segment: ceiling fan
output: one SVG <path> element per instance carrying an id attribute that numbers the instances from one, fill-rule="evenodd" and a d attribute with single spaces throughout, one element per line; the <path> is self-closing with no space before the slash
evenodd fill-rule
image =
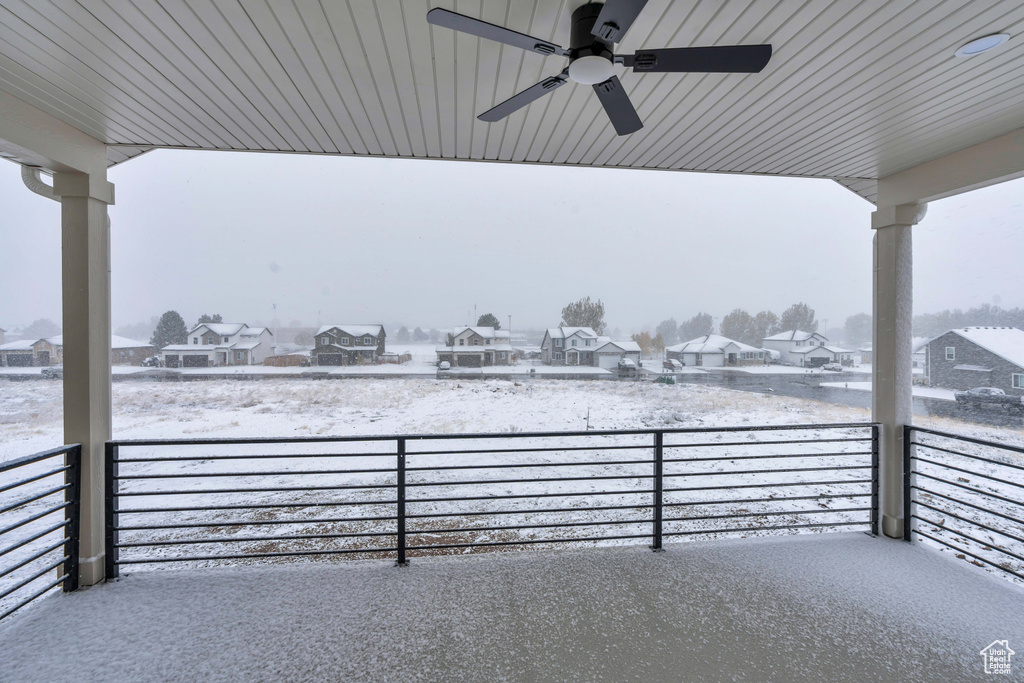
<path id="1" fill-rule="evenodd" d="M 677 72 L 758 73 L 767 65 L 772 53 L 772 45 L 763 45 L 643 49 L 631 55 L 614 55 L 613 45 L 621 41 L 649 0 L 609 0 L 604 3 L 587 3 L 572 12 L 569 50 L 544 40 L 440 8 L 431 9 L 426 16 L 427 22 L 544 55 L 557 55 L 569 58 L 569 65 L 560 74 L 547 78 L 478 116 L 480 120 L 488 122 L 498 121 L 563 85 L 568 80 L 592 86 L 618 135 L 629 135 L 644 126 L 614 71 L 614 65 L 620 65 L 641 73 Z"/>

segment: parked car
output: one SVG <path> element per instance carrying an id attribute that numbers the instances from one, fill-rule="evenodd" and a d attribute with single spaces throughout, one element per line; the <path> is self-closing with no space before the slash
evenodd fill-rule
<path id="1" fill-rule="evenodd" d="M 995 408 L 1024 413 L 1024 396 L 1015 396 L 1007 395 L 1002 389 L 991 387 L 979 387 L 964 391 L 957 391 L 954 395 L 959 408 L 968 409 Z"/>
<path id="2" fill-rule="evenodd" d="M 49 379 L 63 379 L 63 366 L 50 366 L 42 368 L 42 377 Z"/>
<path id="3" fill-rule="evenodd" d="M 636 363 L 632 359 L 626 358 L 621 358 L 618 362 L 618 367 L 621 369 L 631 369 L 635 370 L 637 367 Z"/>
<path id="4" fill-rule="evenodd" d="M 438 365 L 438 369 L 441 371 L 445 371 L 450 370 L 451 366 L 450 362 L 448 361 L 441 361 Z"/>
<path id="5" fill-rule="evenodd" d="M 676 359 L 667 359 L 663 361 L 663 369 L 670 371 L 680 371 L 683 367 L 681 362 Z"/>
<path id="6" fill-rule="evenodd" d="M 822 366 L 822 370 L 842 372 L 844 367 L 839 363 L 827 363 Z"/>
<path id="7" fill-rule="evenodd" d="M 142 361 L 141 365 L 145 367 L 161 367 L 163 363 L 162 364 L 162 359 L 158 356 L 152 356 L 146 358 Z"/>

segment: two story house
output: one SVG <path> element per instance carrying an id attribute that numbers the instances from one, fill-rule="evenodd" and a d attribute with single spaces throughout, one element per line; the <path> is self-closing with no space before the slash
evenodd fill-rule
<path id="1" fill-rule="evenodd" d="M 666 347 L 665 352 L 666 359 L 677 359 L 685 366 L 719 367 L 761 365 L 765 363 L 766 351 L 719 335 L 706 335 L 686 342 Z"/>
<path id="2" fill-rule="evenodd" d="M 978 387 L 992 387 L 1001 389 L 1008 394 L 1024 395 L 1024 331 L 1010 327 L 966 327 L 949 331 L 929 341 L 926 347 L 926 368 L 930 385 L 957 390 L 966 390 Z"/>
<path id="3" fill-rule="evenodd" d="M 826 336 L 816 332 L 806 332 L 798 330 L 790 330 L 764 339 L 763 344 L 765 349 L 779 352 L 781 363 L 804 367 L 819 367 L 827 363 L 840 363 L 846 366 L 853 365 L 853 352 L 849 350 L 829 344 Z"/>
<path id="4" fill-rule="evenodd" d="M 314 337 L 315 346 L 312 352 L 313 364 L 320 366 L 337 366 L 380 363 L 385 351 L 386 334 L 382 324 L 334 324 L 321 326 Z"/>
<path id="5" fill-rule="evenodd" d="M 454 328 L 450 336 L 451 343 L 436 347 L 438 362 L 448 361 L 453 367 L 479 367 L 512 364 L 514 351 L 511 345 L 509 332 L 504 330 L 496 330 L 492 327 L 472 326 Z"/>
<path id="6" fill-rule="evenodd" d="M 614 368 L 621 359 L 628 358 L 639 364 L 641 352 L 639 345 L 633 341 L 612 341 L 610 337 L 598 335 L 591 327 L 573 327 L 566 326 L 546 329 L 541 345 L 541 358 L 544 363 L 550 365 L 583 366 Z"/>
<path id="7" fill-rule="evenodd" d="M 207 323 L 198 325 L 189 332 L 185 344 L 168 345 L 160 351 L 166 367 L 213 367 L 243 365 L 258 365 L 274 353 L 274 336 L 266 327 L 249 328 L 246 324 L 232 323 Z"/>

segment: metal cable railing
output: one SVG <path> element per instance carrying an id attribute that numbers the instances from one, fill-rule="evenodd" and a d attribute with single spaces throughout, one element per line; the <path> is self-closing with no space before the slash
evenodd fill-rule
<path id="1" fill-rule="evenodd" d="M 64 592 L 77 590 L 78 580 L 81 446 L 70 445 L 0 463 L 0 621 L 60 586 Z"/>
<path id="2" fill-rule="evenodd" d="M 923 540 L 978 566 L 993 569 L 1019 580 L 1024 580 L 1024 448 L 908 425 L 904 433 L 904 536 L 906 541 Z"/>
<path id="3" fill-rule="evenodd" d="M 284 439 L 239 439 L 114 441 L 107 444 L 107 577 L 117 576 L 120 566 L 183 562 L 204 564 L 312 556 L 389 557 L 402 564 L 414 556 L 557 544 L 648 542 L 657 550 L 666 538 L 862 528 L 877 532 L 877 427 L 871 423 L 727 428 Z"/>

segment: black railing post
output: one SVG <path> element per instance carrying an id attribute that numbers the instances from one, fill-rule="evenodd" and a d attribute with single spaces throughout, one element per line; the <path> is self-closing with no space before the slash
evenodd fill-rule
<path id="1" fill-rule="evenodd" d="M 652 550 L 657 551 L 662 550 L 663 516 L 663 432 L 657 431 L 654 435 L 654 496 L 653 505 L 654 509 L 653 522 L 653 539 Z"/>
<path id="2" fill-rule="evenodd" d="M 64 551 L 66 559 L 64 565 L 64 571 L 65 577 L 62 588 L 63 592 L 71 592 L 77 590 L 79 586 L 80 534 L 81 494 L 81 463 L 82 445 L 76 445 L 68 449 L 65 454 L 65 463 L 68 468 L 65 472 L 65 501 L 67 505 L 65 509 L 65 518 L 66 522 Z"/>
<path id="3" fill-rule="evenodd" d="M 912 541 L 912 492 L 911 488 L 912 482 L 912 452 L 913 446 L 912 442 L 913 430 L 913 425 L 904 425 L 903 430 L 903 535 L 905 541 Z"/>
<path id="4" fill-rule="evenodd" d="M 871 533 L 876 536 L 879 534 L 879 521 L 880 517 L 879 498 L 879 424 L 873 424 L 871 428 L 872 433 L 871 448 L 871 475 L 872 479 L 871 488 Z"/>
<path id="5" fill-rule="evenodd" d="M 399 438 L 397 444 L 397 511 L 396 515 L 397 527 L 397 566 L 408 566 L 406 555 L 406 503 L 405 499 L 406 457 L 406 438 Z"/>
<path id="6" fill-rule="evenodd" d="M 105 493 L 105 579 L 109 580 L 117 578 L 119 574 L 118 557 L 118 542 L 117 505 L 118 445 L 108 441 L 105 445 L 105 465 L 104 469 Z"/>

